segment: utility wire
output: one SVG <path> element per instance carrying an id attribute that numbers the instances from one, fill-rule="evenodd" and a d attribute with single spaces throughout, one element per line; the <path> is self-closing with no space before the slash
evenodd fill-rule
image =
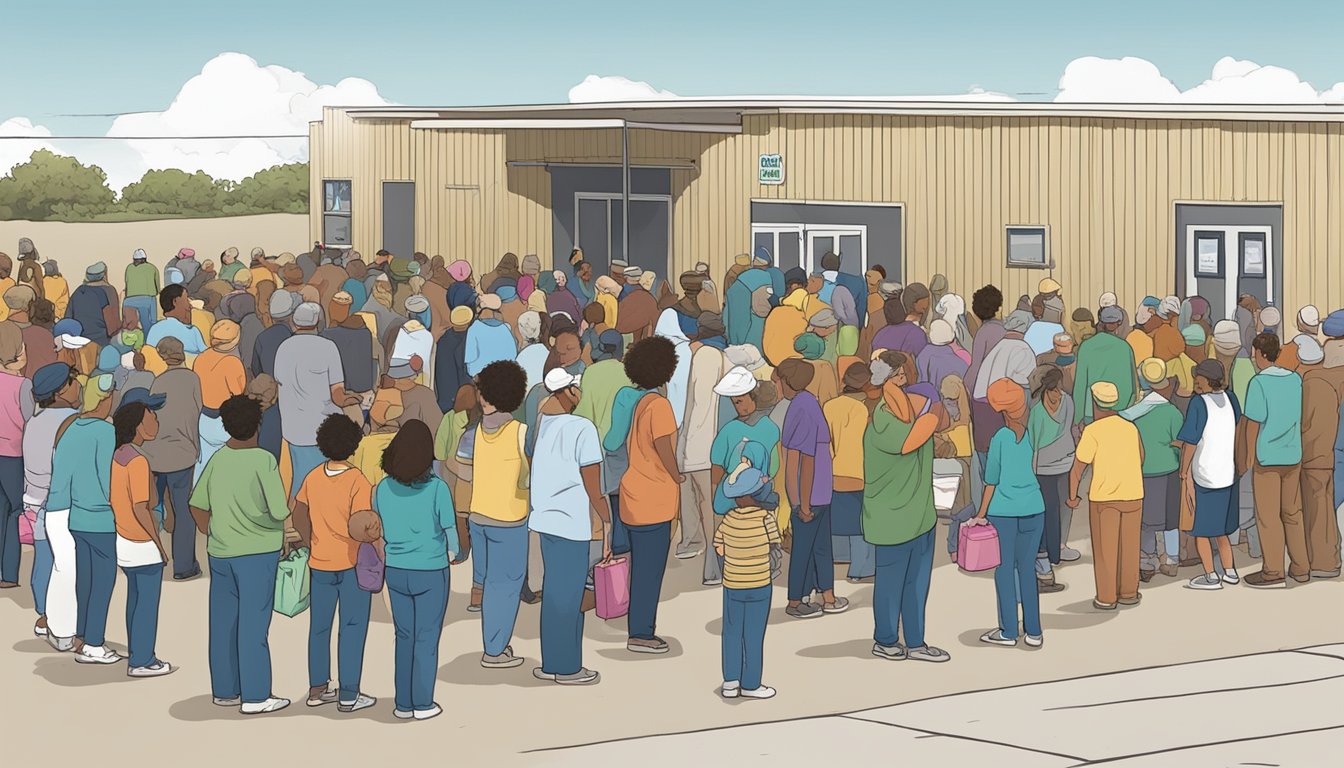
<path id="1" fill-rule="evenodd" d="M 309 134 L 273 134 L 271 135 L 234 135 L 212 136 L 111 136 L 105 135 L 83 136 L 22 136 L 0 135 L 0 140 L 47 141 L 81 141 L 104 140 L 127 141 L 127 140 L 142 141 L 166 140 L 173 141 L 216 140 L 271 139 L 309 139 Z"/>

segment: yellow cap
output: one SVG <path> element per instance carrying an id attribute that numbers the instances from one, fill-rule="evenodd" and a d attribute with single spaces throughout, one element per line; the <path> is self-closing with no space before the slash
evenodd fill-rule
<path id="1" fill-rule="evenodd" d="M 1167 366 L 1163 361 L 1154 357 L 1143 360 L 1138 366 L 1138 370 L 1142 380 L 1150 384 L 1159 384 L 1167 380 L 1168 377 Z"/>
<path id="2" fill-rule="evenodd" d="M 1094 401 L 1096 405 L 1102 408 L 1109 409 L 1117 405 L 1119 400 L 1119 394 L 1116 385 L 1107 381 L 1100 381 L 1093 384 L 1090 389 Z"/>
<path id="3" fill-rule="evenodd" d="M 1040 293 L 1045 294 L 1058 292 L 1062 290 L 1061 284 L 1052 278 L 1046 278 L 1040 280 L 1038 287 Z"/>

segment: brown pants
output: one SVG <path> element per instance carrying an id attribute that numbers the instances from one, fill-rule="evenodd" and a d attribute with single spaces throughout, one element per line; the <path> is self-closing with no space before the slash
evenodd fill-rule
<path id="1" fill-rule="evenodd" d="M 1333 469 L 1304 469 L 1301 473 L 1302 500 L 1310 568 L 1312 572 L 1337 573 L 1341 570 L 1341 540 L 1336 511 L 1333 504 L 1334 492 Z"/>
<path id="2" fill-rule="evenodd" d="M 713 532 L 705 523 L 712 515 L 711 469 L 684 472 L 686 479 L 681 493 L 679 515 L 680 525 L 680 540 L 676 550 L 678 557 L 691 553 L 702 553 L 710 550 Z"/>
<path id="3" fill-rule="evenodd" d="M 1112 606 L 1119 599 L 1132 599 L 1138 595 L 1142 516 L 1142 500 L 1129 501 L 1089 501 L 1091 537 L 1097 602 Z"/>
<path id="4" fill-rule="evenodd" d="M 1303 521 L 1301 490 L 1301 469 L 1298 465 L 1265 467 L 1257 464 L 1252 471 L 1256 521 L 1263 550 L 1263 576 L 1272 579 L 1282 579 L 1285 575 L 1284 549 L 1288 551 L 1289 574 L 1296 579 L 1306 579 L 1310 572 L 1306 531 Z"/>

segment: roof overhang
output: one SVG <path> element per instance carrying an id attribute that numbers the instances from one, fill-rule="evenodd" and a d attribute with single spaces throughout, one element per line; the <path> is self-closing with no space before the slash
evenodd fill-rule
<path id="1" fill-rule="evenodd" d="M 411 121 L 411 129 L 465 130 L 576 129 L 616 129 L 625 128 L 680 132 L 741 133 L 741 124 L 717 124 L 633 121 L 613 118 L 557 118 L 545 119 L 523 118 L 487 119 L 419 119 Z"/>

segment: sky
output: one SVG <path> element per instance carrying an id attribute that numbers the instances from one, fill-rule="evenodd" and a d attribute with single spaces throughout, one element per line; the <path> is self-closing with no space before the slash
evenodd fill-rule
<path id="1" fill-rule="evenodd" d="M 951 95 L 985 91 L 1020 100 L 1344 101 L 1344 58 L 1338 54 L 1344 3 L 1284 1 L 1271 6 L 1239 0 L 1133 0 L 1123 3 L 1037 1 L 831 2 L 688 0 L 654 3 L 571 0 L 562 3 L 495 0 L 475 3 L 390 0 L 380 3 L 233 0 L 227 3 L 66 0 L 2 0 L 6 65 L 0 75 L 0 135 L 212 135 L 221 127 L 249 134 L 299 131 L 324 103 L 452 105 L 549 102 L 653 95 Z M 226 176 L 303 156 L 302 140 L 183 144 L 50 141 L 46 145 L 101 165 L 120 183 L 149 167 L 199 167 Z M 0 174 L 32 150 L 27 142 L 0 141 Z M 601 79 L 570 93 L 590 75 Z M 621 78 L 650 84 L 633 90 Z M 258 85 L 259 72 L 277 82 Z"/>

